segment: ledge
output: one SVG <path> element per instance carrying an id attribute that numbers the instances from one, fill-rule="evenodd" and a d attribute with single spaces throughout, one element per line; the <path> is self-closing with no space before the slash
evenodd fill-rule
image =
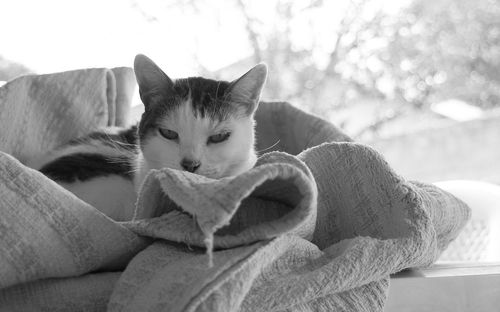
<path id="1" fill-rule="evenodd" d="M 500 275 L 500 262 L 482 263 L 466 263 L 460 262 L 454 263 L 441 263 L 435 264 L 428 268 L 412 269 L 405 270 L 391 276 L 392 279 L 411 278 L 424 278 L 447 277 L 473 276 L 486 275 Z"/>
<path id="2" fill-rule="evenodd" d="M 493 263 L 442 263 L 434 265 L 428 268 L 407 270 L 391 276 L 388 299 L 384 311 L 389 312 L 446 311 L 463 312 L 468 311 L 483 312 L 498 311 L 500 304 L 500 262 Z"/>

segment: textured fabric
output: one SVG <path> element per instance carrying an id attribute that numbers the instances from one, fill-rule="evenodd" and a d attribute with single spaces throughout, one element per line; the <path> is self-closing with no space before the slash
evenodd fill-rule
<path id="1" fill-rule="evenodd" d="M 139 237 L 118 223 L 114 222 L 39 173 L 21 164 L 19 160 L 28 163 L 52 148 L 68 140 L 103 126 L 120 126 L 125 122 L 136 80 L 131 68 L 89 69 L 52 74 L 24 76 L 11 81 L 0 88 L 0 164 L 0 311 L 103 311 L 120 273 L 107 273 L 78 276 L 96 270 L 122 270 L 130 259 L 140 250 L 147 246 L 148 240 Z"/>
<path id="2" fill-rule="evenodd" d="M 130 101 L 135 87 L 135 79 L 133 71 L 129 68 L 75 70 L 56 74 L 22 76 L 9 82 L 0 88 L 0 123 L 1 127 L 0 144 L 0 150 L 12 155 L 24 163 L 29 163 L 32 159 L 75 137 L 83 135 L 97 128 L 105 126 L 124 126 L 130 105 Z"/>
<path id="3" fill-rule="evenodd" d="M 107 95 L 115 93 L 104 78 L 90 90 L 82 91 L 88 79 L 95 83 L 95 71 L 106 77 L 113 74 L 107 70 L 87 70 L 44 76 L 30 76 L 24 84 L 47 79 L 57 84 L 61 80 L 80 91 L 62 93 L 63 101 L 58 101 L 57 92 L 51 95 L 57 105 L 48 110 L 64 110 L 63 116 L 79 115 L 83 122 L 77 123 L 56 119 L 38 120 L 29 125 L 31 133 L 43 132 L 38 148 L 32 148 L 25 137 L 11 138 L 13 131 L 0 133 L 0 169 L 0 311 L 52 310 L 59 311 L 382 311 L 387 294 L 390 274 L 409 267 L 430 265 L 457 235 L 469 217 L 469 209 L 464 203 L 434 186 L 408 181 L 396 174 L 376 151 L 363 145 L 354 143 L 334 126 L 284 103 L 262 103 L 256 114 L 258 149 L 263 151 L 254 168 L 238 176 L 215 180 L 171 169 L 155 170 L 148 176 L 140 193 L 134 221 L 123 223 L 114 222 L 39 173 L 26 167 L 9 154 L 25 160 L 53 143 L 62 141 L 60 132 L 84 133 L 96 125 L 110 124 L 99 112 L 114 111 L 114 120 L 119 111 Z M 0 120 L 10 122 L 9 126 L 22 128 L 18 120 L 30 120 L 25 115 L 46 100 L 34 97 L 17 109 L 16 98 L 23 98 L 25 89 L 12 89 L 13 80 L 6 90 L 0 89 Z M 48 118 L 53 113 L 44 113 L 39 119 Z"/>
<path id="4" fill-rule="evenodd" d="M 192 174 L 169 169 L 155 171 L 148 177 L 138 203 L 138 213 L 143 219 L 126 225 L 138 234 L 187 244 L 191 248 L 157 242 L 135 257 L 120 279 L 110 301 L 110 310 L 121 311 L 155 310 L 170 311 L 287 311 L 326 311 L 337 310 L 360 311 L 377 311 L 382 309 L 387 294 L 388 276 L 405 268 L 430 265 L 458 233 L 469 217 L 468 208 L 455 198 L 434 186 L 405 181 L 391 170 L 377 152 L 363 145 L 351 143 L 326 143 L 302 152 L 296 157 L 280 152 L 272 152 L 261 157 L 253 169 L 237 177 L 220 180 L 212 180 Z M 214 252 L 212 266 L 207 255 L 194 247 L 212 246 L 205 240 L 213 235 L 213 247 L 221 249 Z M 196 224 L 187 214 L 179 213 L 178 207 L 195 216 Z M 130 290 L 130 285 L 147 291 Z M 356 298 L 347 303 L 345 298 Z"/>

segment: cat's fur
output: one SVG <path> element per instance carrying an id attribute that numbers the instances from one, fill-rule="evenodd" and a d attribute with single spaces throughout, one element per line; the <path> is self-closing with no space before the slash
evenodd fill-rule
<path id="1" fill-rule="evenodd" d="M 40 171 L 97 208 L 117 220 L 126 220 L 131 218 L 136 194 L 150 169 L 170 168 L 189 171 L 212 178 L 236 175 L 253 167 L 256 160 L 256 153 L 254 147 L 254 113 L 258 106 L 260 96 L 267 74 L 267 67 L 262 64 L 257 65 L 241 77 L 232 82 L 218 81 L 197 77 L 172 80 L 155 64 L 147 56 L 139 55 L 135 58 L 134 67 L 141 99 L 145 107 L 145 111 L 138 125 L 127 129 L 111 129 L 92 133 L 87 136 L 73 140 L 45 156 L 35 166 Z"/>

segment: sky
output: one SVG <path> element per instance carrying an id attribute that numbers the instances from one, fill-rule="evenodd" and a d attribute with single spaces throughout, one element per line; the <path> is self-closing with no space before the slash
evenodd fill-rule
<path id="1" fill-rule="evenodd" d="M 148 21 L 138 9 L 134 8 L 131 1 L 109 0 L 105 1 L 95 0 L 77 1 L 55 0 L 42 1 L 32 0 L 0 0 L 0 28 L 2 32 L 0 43 L 0 55 L 11 60 L 24 64 L 38 73 L 42 73 L 89 67 L 132 66 L 134 57 L 138 52 L 148 55 L 175 75 L 196 70 L 191 59 L 197 48 L 194 35 L 216 33 L 214 26 L 199 19 L 195 20 L 190 16 L 178 14 L 157 13 L 162 17 L 161 21 Z M 213 44 L 203 44 L 213 50 L 207 52 L 212 56 L 204 60 L 209 69 L 216 69 L 245 56 L 246 46 L 237 40 L 230 41 L 236 46 L 227 50 L 216 49 L 221 43 L 219 30 L 216 36 L 212 36 Z"/>
<path id="2" fill-rule="evenodd" d="M 197 68 L 193 61 L 195 55 L 208 70 L 216 70 L 249 56 L 251 51 L 244 29 L 243 19 L 230 8 L 236 1 L 226 0 L 210 2 L 210 7 L 202 7 L 203 14 L 194 15 L 189 11 L 181 11 L 177 8 L 168 7 L 169 1 L 95 0 L 76 1 L 60 0 L 0 0 L 0 26 L 1 32 L 0 55 L 10 60 L 21 63 L 38 73 L 45 73 L 92 67 L 132 66 L 134 56 L 139 53 L 147 54 L 173 77 L 182 77 L 196 74 Z M 317 27 L 319 35 L 327 27 L 321 24 L 321 20 L 329 22 L 342 16 L 342 11 L 347 1 L 327 1 L 326 9 L 321 12 L 323 19 L 319 18 Z M 273 22 L 274 14 L 271 1 L 253 1 L 251 9 L 263 22 L 263 27 Z M 296 33 L 299 41 L 307 42 L 307 32 L 301 33 L 299 19 Z M 389 10 L 400 6 L 401 1 L 383 1 Z"/>

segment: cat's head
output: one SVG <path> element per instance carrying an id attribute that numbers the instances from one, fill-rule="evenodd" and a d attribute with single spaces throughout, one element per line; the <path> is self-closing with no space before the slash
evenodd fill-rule
<path id="1" fill-rule="evenodd" d="M 134 68 L 139 88 L 140 97 L 145 106 L 145 110 L 139 125 L 140 145 L 144 159 L 151 170 L 165 167 L 188 171 L 209 177 L 216 178 L 238 174 L 251 168 L 255 164 L 256 158 L 254 146 L 254 113 L 258 107 L 260 95 L 267 76 L 267 68 L 263 63 L 254 67 L 241 77 L 231 82 L 219 81 L 197 77 L 172 80 L 152 61 L 144 55 L 136 55 Z"/>

